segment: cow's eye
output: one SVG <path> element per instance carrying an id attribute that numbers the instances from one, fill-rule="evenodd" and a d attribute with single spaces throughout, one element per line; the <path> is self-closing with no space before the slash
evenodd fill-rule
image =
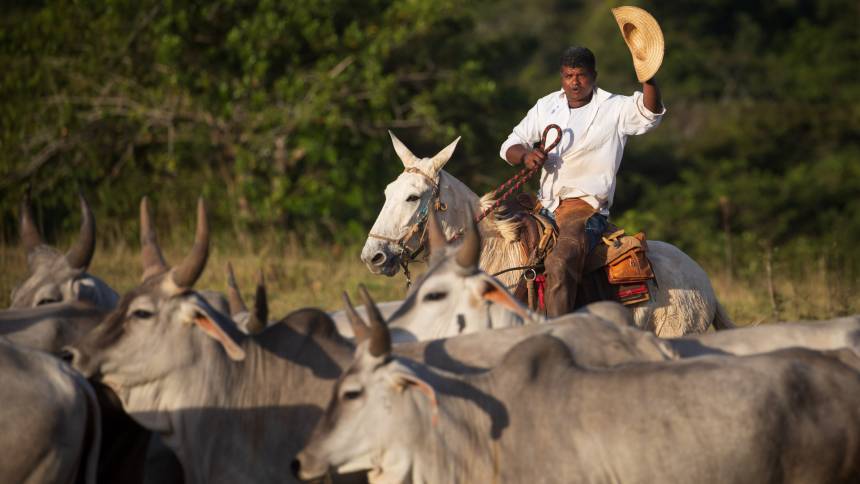
<path id="1" fill-rule="evenodd" d="M 154 313 L 150 311 L 142 309 L 138 309 L 134 311 L 133 310 L 132 315 L 133 317 L 139 319 L 148 319 L 152 317 Z"/>
<path id="2" fill-rule="evenodd" d="M 345 400 L 355 400 L 361 397 L 362 393 L 362 390 L 358 389 L 354 390 L 349 390 L 344 392 L 342 398 Z"/>
<path id="3" fill-rule="evenodd" d="M 446 292 L 431 292 L 427 294 L 426 294 L 423 299 L 425 301 L 438 301 L 443 299 L 448 296 Z"/>
<path id="4" fill-rule="evenodd" d="M 413 195 L 415 194 L 411 195 L 405 200 L 408 202 L 414 202 L 419 200 L 421 198 L 417 195 Z"/>
<path id="5" fill-rule="evenodd" d="M 59 299 L 53 298 L 43 298 L 38 301 L 37 306 L 38 306 L 60 302 Z"/>

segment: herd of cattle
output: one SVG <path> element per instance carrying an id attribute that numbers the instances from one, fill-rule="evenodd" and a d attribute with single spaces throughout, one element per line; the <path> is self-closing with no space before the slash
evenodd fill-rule
<path id="1" fill-rule="evenodd" d="M 193 289 L 207 262 L 210 235 L 203 201 L 198 204 L 196 237 L 188 255 L 172 268 L 161 255 L 146 198 L 141 204 L 142 283 L 121 297 L 87 269 L 94 254 L 96 234 L 92 213 L 82 197 L 83 223 L 75 245 L 65 255 L 43 242 L 26 202 L 21 211 L 21 240 L 28 254 L 29 275 L 12 293 L 12 307 L 0 312 L 0 483 L 251 483 L 311 481 L 394 483 L 517 483 L 546 482 L 813 483 L 860 482 L 860 316 L 813 322 L 786 323 L 664 338 L 634 327 L 629 310 L 613 302 L 595 303 L 562 318 L 545 320 L 522 306 L 499 281 L 479 269 L 480 235 L 473 226 L 456 246 L 446 243 L 434 214 L 428 221 L 429 266 L 404 300 L 377 306 L 362 286 L 363 307 L 355 308 L 345 295 L 345 310 L 330 314 L 318 309 L 302 309 L 269 321 L 262 279 L 251 309 L 246 309 L 230 274 L 227 295 Z M 427 321 L 443 319 L 461 329 L 460 334 L 426 334 Z"/>

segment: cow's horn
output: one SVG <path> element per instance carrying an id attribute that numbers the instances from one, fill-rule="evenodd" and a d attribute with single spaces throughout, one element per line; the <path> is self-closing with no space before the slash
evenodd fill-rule
<path id="1" fill-rule="evenodd" d="M 24 246 L 28 253 L 43 243 L 39 232 L 35 223 L 30 202 L 30 195 L 29 190 L 21 204 L 20 213 L 20 227 L 21 239 Z"/>
<path id="2" fill-rule="evenodd" d="M 247 329 L 250 334 L 255 334 L 261 332 L 266 328 L 268 320 L 268 311 L 267 294 L 264 276 L 262 269 L 259 270 L 258 279 L 255 295 L 254 306 L 247 325 Z"/>
<path id="3" fill-rule="evenodd" d="M 428 234 L 430 250 L 430 254 L 435 257 L 439 254 L 443 253 L 447 244 L 447 240 L 443 231 L 436 211 L 434 207 L 430 207 L 430 211 L 428 225 Z"/>
<path id="4" fill-rule="evenodd" d="M 92 259 L 95 249 L 95 238 L 96 230 L 94 217 L 89 205 L 83 195 L 79 194 L 82 217 L 82 221 L 78 239 L 75 244 L 66 255 L 66 259 L 70 267 L 74 269 L 86 269 L 89 265 Z"/>
<path id="5" fill-rule="evenodd" d="M 247 308 L 243 300 L 236 281 L 232 265 L 230 262 L 227 262 L 226 271 L 227 269 L 227 293 L 230 315 L 234 316 L 243 311 L 247 311 Z"/>
<path id="6" fill-rule="evenodd" d="M 344 302 L 346 314 L 354 335 L 354 343 L 357 345 L 366 340 L 367 340 L 370 335 L 370 328 L 365 323 L 354 307 L 349 297 L 348 293 L 345 290 L 342 295 Z"/>
<path id="7" fill-rule="evenodd" d="M 205 205 L 202 197 L 198 199 L 197 210 L 197 225 L 193 247 L 190 252 L 181 263 L 174 268 L 172 276 L 174 283 L 179 287 L 184 288 L 188 288 L 192 287 L 199 277 L 204 269 L 208 258 L 209 242 L 209 230 Z"/>
<path id="8" fill-rule="evenodd" d="M 369 351 L 372 356 L 377 357 L 390 354 L 391 350 L 391 337 L 386 323 L 374 301 L 372 299 L 364 285 L 360 285 L 359 289 L 363 299 L 370 322 L 370 342 Z"/>
<path id="9" fill-rule="evenodd" d="M 141 201 L 140 208 L 140 229 L 141 251 L 143 270 L 143 278 L 144 280 L 156 274 L 166 271 L 168 267 L 164 259 L 157 241 L 157 237 L 150 218 L 149 201 L 148 197 L 144 196 Z"/>
<path id="10" fill-rule="evenodd" d="M 456 261 L 460 267 L 469 270 L 473 270 L 477 268 L 479 262 L 481 246 L 480 234 L 474 220 L 470 215 L 470 221 L 464 236 L 464 240 L 456 256 Z"/>

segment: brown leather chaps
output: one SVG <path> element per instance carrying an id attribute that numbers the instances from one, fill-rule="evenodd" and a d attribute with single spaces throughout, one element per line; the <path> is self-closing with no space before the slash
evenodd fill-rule
<path id="1" fill-rule="evenodd" d="M 587 220 L 597 211 L 589 204 L 578 198 L 562 200 L 554 212 L 555 219 L 559 232 L 554 247 L 545 259 L 546 291 L 545 302 L 547 317 L 557 317 L 573 311 L 576 301 L 577 290 L 582 278 L 582 273 L 588 252 L 588 243 L 585 229 Z"/>

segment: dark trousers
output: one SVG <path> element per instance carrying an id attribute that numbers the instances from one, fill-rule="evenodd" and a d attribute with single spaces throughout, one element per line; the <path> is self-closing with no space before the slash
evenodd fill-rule
<path id="1" fill-rule="evenodd" d="M 597 212 L 591 205 L 580 199 L 564 199 L 554 211 L 555 222 L 560 230 L 553 249 L 546 257 L 544 262 L 546 279 L 545 304 L 548 317 L 557 317 L 573 311 L 576 301 L 577 289 L 581 281 L 584 264 L 590 248 L 586 227 L 588 220 Z"/>

